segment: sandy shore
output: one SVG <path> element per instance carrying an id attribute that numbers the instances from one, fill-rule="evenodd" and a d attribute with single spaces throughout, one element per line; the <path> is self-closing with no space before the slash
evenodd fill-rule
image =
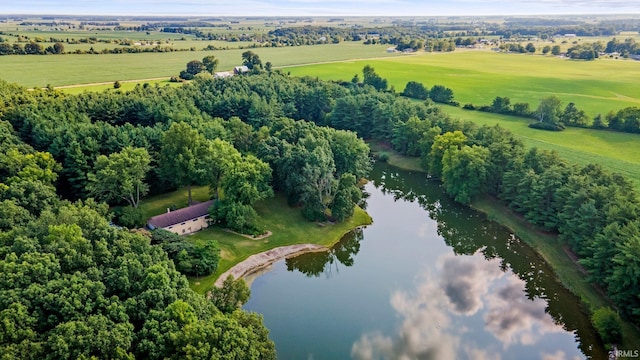
<path id="1" fill-rule="evenodd" d="M 245 260 L 239 263 L 221 275 L 215 282 L 215 286 L 221 287 L 224 281 L 229 275 L 233 275 L 234 279 L 242 278 L 268 266 L 279 260 L 304 253 L 326 251 L 329 249 L 324 246 L 313 244 L 295 244 L 297 245 L 285 246 L 276 248 L 260 253 L 252 255 Z"/>

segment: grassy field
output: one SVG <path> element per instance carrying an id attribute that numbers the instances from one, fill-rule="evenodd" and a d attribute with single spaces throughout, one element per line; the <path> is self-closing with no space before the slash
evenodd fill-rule
<path id="1" fill-rule="evenodd" d="M 274 198 L 256 204 L 256 210 L 260 216 L 259 225 L 272 232 L 271 236 L 262 240 L 253 240 L 228 232 L 221 228 L 213 226 L 188 237 L 194 241 L 207 241 L 216 240 L 220 244 L 221 252 L 221 258 L 217 271 L 209 276 L 190 279 L 191 287 L 199 293 L 204 293 L 210 289 L 218 276 L 251 255 L 282 246 L 309 243 L 330 246 L 338 242 L 344 234 L 357 227 L 370 224 L 373 219 L 363 210 L 357 207 L 353 217 L 343 223 L 327 224 L 320 225 L 314 222 L 308 222 L 302 216 L 300 209 L 288 206 L 284 196 L 278 195 Z M 145 199 L 140 206 L 146 218 L 163 213 L 172 205 L 179 207 L 187 206 L 187 193 L 185 188 L 174 192 Z M 194 199 L 201 201 L 205 201 L 209 199 L 207 187 L 193 187 L 192 192 Z"/>
<path id="2" fill-rule="evenodd" d="M 199 60 L 208 55 L 215 55 L 219 60 L 219 71 L 230 70 L 241 63 L 241 54 L 247 50 L 239 49 L 218 51 L 197 51 L 162 53 L 79 55 L 13 55 L 0 57 L 0 79 L 30 87 L 59 86 L 66 85 L 166 77 L 177 74 L 186 68 L 186 63 L 195 59 Z M 337 44 L 276 48 L 257 48 L 251 50 L 260 56 L 263 63 L 270 61 L 275 67 L 299 64 L 383 57 L 404 57 L 399 54 L 386 53 L 386 46 L 376 45 L 364 45 L 358 42 L 346 42 Z"/>
<path id="3" fill-rule="evenodd" d="M 553 132 L 534 129 L 527 127 L 530 120 L 516 117 L 466 110 L 450 106 L 442 106 L 446 112 L 457 118 L 473 121 L 477 123 L 490 125 L 499 124 L 521 137 L 527 147 L 536 147 L 540 149 L 557 151 L 561 157 L 572 163 L 583 165 L 591 163 L 597 163 L 610 170 L 624 175 L 640 189 L 640 135 L 599 130 L 576 128 L 568 128 L 561 132 Z"/>
<path id="4" fill-rule="evenodd" d="M 540 99 L 556 94 L 565 103 L 574 102 L 578 108 L 583 109 L 592 117 L 599 113 L 605 114 L 610 111 L 630 106 L 640 106 L 640 62 L 631 60 L 612 60 L 576 61 L 547 56 L 497 53 L 486 50 L 470 50 L 447 53 L 425 53 L 397 58 L 321 64 L 288 68 L 292 75 L 311 75 L 326 80 L 350 80 L 355 73 L 360 73 L 365 65 L 369 64 L 398 91 L 402 91 L 408 81 L 419 81 L 430 87 L 436 84 L 444 85 L 452 89 L 456 100 L 462 104 L 471 103 L 478 105 L 490 104 L 496 96 L 505 96 L 510 98 L 512 103 L 527 102 L 533 108 L 537 107 Z"/>
<path id="5" fill-rule="evenodd" d="M 118 89 L 114 89 L 113 82 L 101 84 L 88 85 L 84 86 L 82 85 L 56 88 L 68 94 L 79 94 L 86 91 L 89 92 L 116 91 L 121 91 L 123 92 L 132 90 L 139 84 L 144 84 L 146 83 L 152 86 L 181 86 L 183 83 L 175 82 L 170 82 L 169 79 L 164 79 L 160 80 L 143 80 L 121 81 L 121 87 Z"/>

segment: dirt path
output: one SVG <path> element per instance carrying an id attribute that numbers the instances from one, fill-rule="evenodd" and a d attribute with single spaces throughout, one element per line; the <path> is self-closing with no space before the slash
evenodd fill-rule
<path id="1" fill-rule="evenodd" d="M 233 275 L 234 279 L 242 278 L 270 265 L 279 260 L 306 253 L 327 251 L 328 249 L 324 246 L 313 244 L 296 244 L 298 245 L 285 246 L 272 249 L 258 254 L 252 255 L 245 260 L 230 269 L 221 275 L 215 282 L 215 286 L 221 287 L 224 281 L 229 275 Z"/>

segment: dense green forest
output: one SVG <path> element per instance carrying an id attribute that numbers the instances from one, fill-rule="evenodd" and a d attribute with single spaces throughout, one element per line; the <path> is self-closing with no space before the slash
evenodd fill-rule
<path id="1" fill-rule="evenodd" d="M 51 89 L 30 91 L 12 84 L 0 83 L 0 121 L 2 141 L 0 155 L 0 257 L 0 349 L 10 357 L 65 358 L 84 356 L 129 358 L 208 357 L 224 354 L 230 358 L 273 358 L 273 346 L 259 317 L 236 309 L 245 297 L 243 286 L 230 283 L 213 296 L 213 303 L 188 289 L 183 273 L 189 273 L 188 259 L 209 264 L 217 260 L 196 254 L 216 249 L 193 250 L 168 235 L 126 231 L 109 225 L 107 204 L 121 206 L 114 221 L 133 228 L 144 222 L 137 207 L 146 194 L 159 194 L 182 186 L 209 185 L 215 204 L 211 211 L 214 219 L 241 231 L 256 233 L 254 203 L 282 191 L 291 205 L 300 207 L 307 220 L 341 220 L 349 217 L 362 194 L 357 184 L 370 170 L 369 149 L 361 138 L 385 142 L 404 155 L 420 157 L 431 178 L 439 178 L 448 194 L 465 204 L 484 192 L 500 198 L 538 227 L 559 233 L 561 241 L 571 247 L 596 283 L 604 288 L 623 316 L 640 324 L 640 200 L 631 182 L 596 166 L 577 167 L 549 152 L 525 149 L 516 137 L 500 127 L 482 127 L 450 118 L 429 101 L 417 102 L 382 90 L 386 84 L 370 67 L 365 73 L 363 82 L 330 83 L 311 78 L 291 78 L 277 71 L 220 79 L 200 77 L 180 88 L 141 86 L 132 91 L 67 95 Z M 98 343 L 79 336 L 88 334 L 105 341 Z"/>

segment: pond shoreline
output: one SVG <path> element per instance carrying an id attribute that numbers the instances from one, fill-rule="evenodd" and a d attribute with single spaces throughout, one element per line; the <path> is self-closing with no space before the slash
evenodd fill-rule
<path id="1" fill-rule="evenodd" d="M 279 247 L 256 254 L 250 256 L 243 261 L 237 264 L 219 276 L 214 285 L 217 287 L 221 287 L 225 279 L 230 275 L 236 279 L 243 278 L 271 265 L 277 261 L 307 253 L 328 251 L 329 247 L 315 244 L 297 244 L 293 245 Z"/>
<path id="2" fill-rule="evenodd" d="M 580 298 L 585 310 L 591 315 L 596 308 L 612 306 L 611 300 L 597 288 L 587 281 L 587 276 L 577 262 L 561 247 L 556 246 L 557 242 L 557 235 L 544 232 L 536 228 L 514 213 L 496 199 L 489 196 L 483 196 L 471 203 L 469 207 L 485 215 L 490 220 L 503 226 L 511 231 L 538 253 L 553 270 L 556 276 L 565 288 Z M 418 172 L 427 174 L 424 170 L 415 168 L 419 165 L 419 160 L 400 155 L 391 149 L 386 150 L 395 156 L 389 158 L 388 164 L 401 170 Z M 637 348 L 640 344 L 640 329 L 623 318 L 621 322 L 623 335 L 622 345 L 628 348 Z"/>

